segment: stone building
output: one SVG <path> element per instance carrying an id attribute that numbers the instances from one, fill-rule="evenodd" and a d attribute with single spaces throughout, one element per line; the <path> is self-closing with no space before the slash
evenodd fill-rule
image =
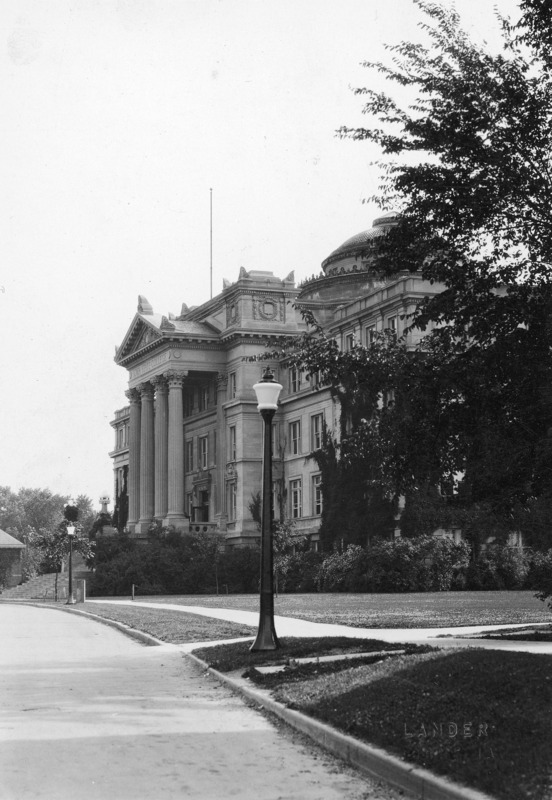
<path id="1" fill-rule="evenodd" d="M 258 538 L 259 533 L 250 511 L 251 500 L 261 487 L 262 425 L 252 386 L 261 378 L 261 365 L 247 359 L 262 352 L 268 341 L 301 332 L 305 326 L 295 304 L 310 309 L 320 323 L 347 350 L 355 340 L 368 345 L 377 331 L 387 330 L 401 336 L 405 318 L 422 298 L 439 290 L 416 275 L 404 274 L 383 280 L 371 270 L 371 250 L 374 239 L 382 235 L 396 217 L 390 213 L 375 220 L 373 227 L 347 240 L 324 260 L 321 273 L 296 286 L 293 273 L 280 280 L 270 272 L 241 270 L 236 283 L 225 282 L 221 293 L 199 307 L 182 306 L 180 316 L 156 314 L 145 298 L 140 297 L 137 312 L 114 360 L 129 373 L 128 405 L 114 413 L 115 448 L 111 453 L 115 474 L 116 521 L 138 537 L 146 536 L 154 520 L 181 530 L 218 531 L 229 546 L 242 546 Z M 319 446 L 324 423 L 336 432 L 340 412 L 327 389 L 317 385 L 316 376 L 309 377 L 274 361 L 275 376 L 284 387 L 273 425 L 274 479 L 274 513 L 293 519 L 298 531 L 311 535 L 312 546 L 316 549 L 322 502 L 319 469 L 307 456 Z"/>

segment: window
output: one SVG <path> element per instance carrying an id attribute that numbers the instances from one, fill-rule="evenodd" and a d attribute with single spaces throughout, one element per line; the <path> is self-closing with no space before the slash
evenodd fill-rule
<path id="1" fill-rule="evenodd" d="M 184 391 L 183 400 L 183 416 L 187 417 L 191 416 L 193 412 L 193 389 Z"/>
<path id="2" fill-rule="evenodd" d="M 322 512 L 322 499 L 321 476 L 320 474 L 312 476 L 312 512 L 314 516 L 320 516 Z"/>
<path id="3" fill-rule="evenodd" d="M 185 455 L 186 471 L 191 472 L 194 468 L 194 457 L 193 440 L 191 439 L 186 442 L 186 450 Z"/>
<path id="4" fill-rule="evenodd" d="M 271 427 L 272 449 L 273 458 L 281 458 L 280 448 L 279 427 L 279 423 L 275 423 L 273 422 Z"/>
<path id="5" fill-rule="evenodd" d="M 376 338 L 376 329 L 375 325 L 371 325 L 366 328 L 366 346 L 370 346 L 375 342 Z"/>
<path id="6" fill-rule="evenodd" d="M 323 416 L 322 412 L 311 417 L 311 450 L 319 450 L 322 446 Z"/>
<path id="7" fill-rule="evenodd" d="M 194 518 L 193 517 L 193 494 L 189 492 L 186 496 L 186 505 L 187 513 L 190 519 Z"/>
<path id="8" fill-rule="evenodd" d="M 317 371 L 313 373 L 309 376 L 309 380 L 311 384 L 311 389 L 316 389 L 320 387 L 321 381 L 321 372 L 322 371 L 318 370 Z"/>
<path id="9" fill-rule="evenodd" d="M 300 390 L 301 380 L 301 374 L 299 370 L 295 367 L 291 367 L 289 371 L 290 387 L 290 392 L 295 393 Z"/>
<path id="10" fill-rule="evenodd" d="M 280 500 L 281 494 L 280 481 L 273 481 L 272 486 L 272 502 L 273 520 L 280 520 Z"/>
<path id="11" fill-rule="evenodd" d="M 228 389 L 229 395 L 229 399 L 234 399 L 237 395 L 237 391 L 236 374 L 237 373 L 233 372 L 229 374 L 229 384 Z"/>
<path id="12" fill-rule="evenodd" d="M 204 436 L 199 438 L 199 465 L 200 469 L 206 469 L 208 465 L 208 436 Z"/>
<path id="13" fill-rule="evenodd" d="M 124 443 L 124 428 L 122 427 L 120 428 L 119 428 L 117 432 L 118 434 L 118 440 L 117 444 L 118 448 L 122 448 Z"/>
<path id="14" fill-rule="evenodd" d="M 199 411 L 206 411 L 208 404 L 208 385 L 203 386 L 199 387 L 199 392 L 198 401 Z"/>
<path id="15" fill-rule="evenodd" d="M 352 350 L 354 345 L 354 333 L 350 333 L 345 336 L 345 350 L 348 351 Z"/>
<path id="16" fill-rule="evenodd" d="M 387 319 L 387 330 L 390 335 L 396 340 L 397 334 L 397 318 L 398 317 L 394 316 Z"/>
<path id="17" fill-rule="evenodd" d="M 289 428 L 290 452 L 292 455 L 296 455 L 300 454 L 301 448 L 301 428 L 300 421 L 295 421 L 290 423 Z"/>
<path id="18" fill-rule="evenodd" d="M 228 521 L 236 521 L 237 503 L 237 486 L 236 481 L 232 481 L 227 484 L 227 505 Z"/>
<path id="19" fill-rule="evenodd" d="M 302 517 L 302 494 L 301 479 L 295 479 L 290 481 L 290 514 L 291 518 L 296 519 Z"/>
<path id="20" fill-rule="evenodd" d="M 236 426 L 229 426 L 229 440 L 228 461 L 236 461 Z"/>

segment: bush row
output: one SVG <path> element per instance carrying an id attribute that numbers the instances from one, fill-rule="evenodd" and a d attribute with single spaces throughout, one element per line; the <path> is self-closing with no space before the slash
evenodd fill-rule
<path id="1" fill-rule="evenodd" d="M 534 588 L 552 595 L 552 552 L 531 554 L 516 548 L 496 546 L 485 551 L 476 562 L 472 561 L 467 543 L 455 544 L 449 540 L 423 536 L 419 538 L 377 542 L 367 549 L 352 544 L 342 551 L 325 554 L 310 551 L 278 555 L 275 560 L 276 585 L 280 592 L 408 592 Z M 133 583 L 140 594 L 254 593 L 259 589 L 259 550 L 255 548 L 223 550 L 215 537 L 193 534 L 182 536 L 171 534 L 164 538 L 152 538 L 145 544 L 126 538 L 98 540 L 94 562 L 94 574 L 88 591 L 95 596 L 130 595 Z"/>

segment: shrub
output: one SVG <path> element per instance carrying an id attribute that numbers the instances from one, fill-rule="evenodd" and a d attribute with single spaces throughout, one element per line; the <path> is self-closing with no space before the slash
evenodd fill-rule
<path id="1" fill-rule="evenodd" d="M 548 600 L 548 607 L 552 609 L 552 549 L 544 553 L 534 553 L 532 560 L 530 572 L 528 576 L 528 582 L 531 588 L 536 590 L 536 596 L 544 602 Z"/>

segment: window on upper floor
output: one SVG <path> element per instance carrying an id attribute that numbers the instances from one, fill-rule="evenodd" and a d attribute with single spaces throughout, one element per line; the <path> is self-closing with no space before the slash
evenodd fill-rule
<path id="1" fill-rule="evenodd" d="M 312 514 L 315 516 L 320 516 L 322 512 L 322 479 L 320 474 L 312 475 Z"/>
<path id="2" fill-rule="evenodd" d="M 184 417 L 188 417 L 192 415 L 193 411 L 193 389 L 184 390 L 183 397 L 183 413 Z"/>
<path id="3" fill-rule="evenodd" d="M 236 398 L 237 394 L 237 379 L 236 372 L 229 373 L 228 388 L 228 396 L 230 400 Z"/>
<path id="4" fill-rule="evenodd" d="M 237 512 L 237 485 L 236 481 L 231 481 L 227 483 L 227 507 L 228 521 L 232 522 L 236 520 Z"/>
<path id="5" fill-rule="evenodd" d="M 367 348 L 374 343 L 376 339 L 376 325 L 371 325 L 366 328 L 365 335 L 365 341 Z"/>
<path id="6" fill-rule="evenodd" d="M 290 393 L 296 393 L 300 390 L 301 386 L 301 371 L 295 367 L 291 367 L 289 371 L 289 389 Z"/>
<path id="7" fill-rule="evenodd" d="M 301 479 L 294 479 L 289 482 L 290 492 L 290 515 L 292 519 L 296 519 L 302 517 L 302 484 Z"/>
<path id="8" fill-rule="evenodd" d="M 345 339 L 344 346 L 345 351 L 350 351 L 353 349 L 355 340 L 354 338 L 354 334 L 353 333 L 349 333 L 345 335 Z"/>
<path id="9" fill-rule="evenodd" d="M 318 450 L 322 447 L 322 439 L 324 416 L 321 412 L 311 417 L 311 451 Z"/>
<path id="10" fill-rule="evenodd" d="M 199 387 L 198 406 L 200 412 L 207 410 L 208 404 L 209 389 L 208 385 L 203 385 Z"/>
<path id="11" fill-rule="evenodd" d="M 208 436 L 203 436 L 199 438 L 199 469 L 207 469 L 208 465 Z"/>
<path id="12" fill-rule="evenodd" d="M 387 331 L 395 340 L 397 337 L 397 330 L 398 332 L 397 323 L 397 316 L 392 316 L 387 318 Z"/>
<path id="13" fill-rule="evenodd" d="M 185 463 L 186 471 L 191 472 L 194 468 L 194 456 L 193 439 L 191 439 L 186 441 L 185 448 Z"/>
<path id="14" fill-rule="evenodd" d="M 292 455 L 296 455 L 300 454 L 301 450 L 301 424 L 299 420 L 289 423 L 289 432 L 290 452 Z"/>
<path id="15" fill-rule="evenodd" d="M 229 437 L 228 444 L 229 442 L 228 457 L 228 461 L 236 461 L 236 456 L 237 450 L 236 425 L 229 426 Z"/>

